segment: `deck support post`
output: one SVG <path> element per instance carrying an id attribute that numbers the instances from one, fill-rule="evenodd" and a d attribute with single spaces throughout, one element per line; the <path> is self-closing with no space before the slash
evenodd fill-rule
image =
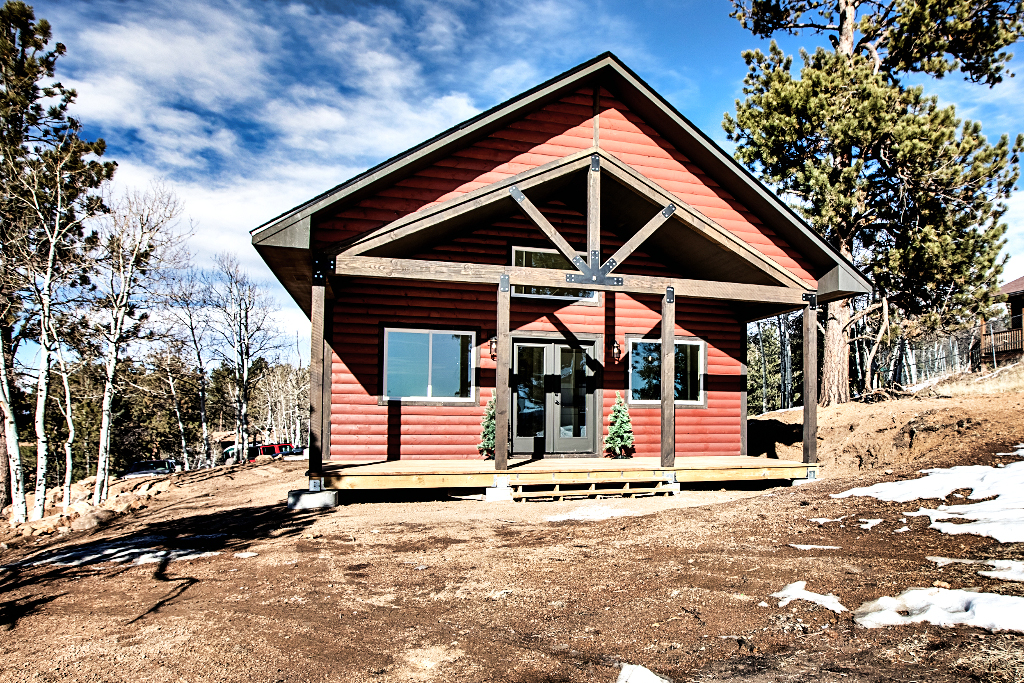
<path id="1" fill-rule="evenodd" d="M 809 464 L 817 462 L 817 403 L 818 399 L 817 356 L 817 325 L 816 302 L 812 297 L 811 302 L 804 308 L 803 319 L 803 439 L 803 462 Z"/>
<path id="2" fill-rule="evenodd" d="M 319 490 L 323 466 L 324 430 L 324 415 L 325 411 L 324 400 L 324 364 L 326 295 L 326 283 L 317 284 L 316 278 L 312 287 L 310 361 L 310 386 L 309 393 L 310 413 L 308 455 L 308 472 L 311 490 Z"/>
<path id="3" fill-rule="evenodd" d="M 661 467 L 674 467 L 675 463 L 675 343 L 675 293 L 673 287 L 668 287 L 663 298 L 662 307 L 661 336 Z"/>
<path id="4" fill-rule="evenodd" d="M 747 324 L 743 321 L 741 333 L 741 373 L 740 380 L 741 382 L 740 393 L 741 400 L 740 413 L 740 456 L 747 456 L 749 453 L 748 436 L 748 409 L 747 402 L 748 398 L 747 393 L 748 369 L 747 363 L 748 351 Z"/>
<path id="5" fill-rule="evenodd" d="M 510 373 L 512 361 L 512 349 L 510 331 L 510 288 L 508 275 L 501 275 L 497 293 L 497 326 L 496 330 L 497 346 L 497 354 L 495 380 L 495 470 L 502 471 L 507 470 L 510 441 Z"/>

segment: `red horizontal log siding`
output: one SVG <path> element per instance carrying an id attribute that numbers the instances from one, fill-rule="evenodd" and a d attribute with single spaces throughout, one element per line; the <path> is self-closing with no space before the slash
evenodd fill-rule
<path id="1" fill-rule="evenodd" d="M 810 265 L 769 228 L 763 224 L 672 145 L 607 91 L 601 90 L 599 125 L 599 146 L 736 235 L 804 280 L 817 282 L 809 272 Z"/>
<path id="2" fill-rule="evenodd" d="M 521 119 L 414 174 L 397 182 L 393 186 L 340 211 L 334 218 L 320 221 L 314 226 L 313 242 L 320 245 L 334 243 L 380 227 L 401 217 L 432 205 L 485 186 L 593 146 L 593 92 L 589 89 L 582 89 L 536 111 L 524 115 Z"/>
<path id="3" fill-rule="evenodd" d="M 336 357 L 332 368 L 331 451 L 332 459 L 397 458 L 474 458 L 477 454 L 483 406 L 493 393 L 495 364 L 488 355 L 487 341 L 494 333 L 496 321 L 496 286 L 361 279 L 339 282 L 333 328 Z M 380 327 L 395 324 L 428 328 L 477 328 L 480 404 L 460 406 L 420 406 L 378 405 L 381 359 Z M 677 335 L 699 336 L 708 343 L 708 408 L 677 409 L 677 453 L 681 455 L 739 455 L 740 443 L 740 335 L 743 328 L 725 305 L 681 298 L 677 303 Z M 612 336 L 626 349 L 625 334 L 660 335 L 660 298 L 603 294 L 599 305 L 567 304 L 558 301 L 512 297 L 511 326 L 517 332 L 565 332 L 604 336 L 606 367 L 603 384 L 602 431 L 607 433 L 607 420 L 617 390 L 625 392 L 627 360 L 611 363 Z M 512 246 L 545 240 L 542 233 L 522 217 L 511 217 L 432 247 L 414 258 L 507 264 Z M 631 406 L 639 455 L 657 456 L 660 451 L 660 414 L 658 406 Z M 556 202 L 540 208 L 572 245 L 585 248 L 585 218 Z M 640 250 L 621 266 L 622 272 L 667 275 L 679 275 Z M 602 248 L 607 258 L 621 243 L 620 237 L 604 232 Z"/>
<path id="4" fill-rule="evenodd" d="M 494 333 L 496 301 L 493 287 L 359 279 L 346 282 L 340 300 L 335 304 L 333 329 L 336 354 L 332 366 L 331 459 L 438 458 L 476 458 L 483 406 L 493 393 L 495 364 L 488 355 L 487 341 Z M 378 404 L 382 347 L 379 328 L 395 324 L 434 328 L 479 328 L 477 355 L 480 403 L 462 406 Z M 682 298 L 677 303 L 677 335 L 697 336 L 708 342 L 708 408 L 677 409 L 676 424 L 677 455 L 739 455 L 740 443 L 740 325 L 726 307 Z M 551 301 L 513 298 L 511 319 L 514 330 L 604 334 L 606 364 L 603 385 L 602 433 L 607 433 L 607 420 L 617 390 L 626 393 L 628 358 L 612 363 L 608 331 L 626 350 L 625 334 L 659 335 L 661 303 L 657 297 L 639 297 L 619 293 L 603 296 L 601 305 L 559 304 Z M 638 455 L 655 456 L 660 452 L 660 414 L 658 406 L 631 406 Z"/>

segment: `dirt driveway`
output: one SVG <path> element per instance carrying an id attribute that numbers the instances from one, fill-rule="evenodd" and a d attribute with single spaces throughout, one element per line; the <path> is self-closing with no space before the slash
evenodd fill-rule
<path id="1" fill-rule="evenodd" d="M 912 477 L 920 461 L 824 479 L 816 484 L 755 490 L 693 490 L 676 497 L 492 504 L 444 498 L 359 499 L 332 511 L 289 513 L 282 504 L 285 492 L 304 483 L 301 463 L 271 477 L 252 468 L 198 476 L 158 497 L 151 507 L 90 534 L 29 541 L 0 553 L 0 681 L 615 681 L 621 662 L 640 664 L 673 681 L 919 681 L 1006 680 L 1024 665 L 1020 637 L 976 629 L 923 626 L 871 629 L 855 626 L 848 612 L 839 614 L 800 600 L 781 608 L 771 594 L 797 580 L 816 593 L 834 593 L 846 607 L 939 581 L 952 586 L 1024 596 L 1024 585 L 981 577 L 966 564 L 938 568 L 927 556 L 1024 559 L 1020 547 L 976 536 L 947 536 L 927 528 L 928 518 L 902 515 L 921 504 L 886 503 L 870 498 L 831 499 L 828 494 L 878 481 Z M 1020 413 L 984 420 L 921 457 L 939 464 L 1008 462 L 1012 458 L 992 455 L 1024 440 Z M 823 525 L 811 519 L 843 516 L 850 522 Z M 840 546 L 836 549 L 797 549 L 795 545 Z M 883 520 L 865 531 L 858 519 Z M 912 531 L 895 534 L 905 518 Z"/>

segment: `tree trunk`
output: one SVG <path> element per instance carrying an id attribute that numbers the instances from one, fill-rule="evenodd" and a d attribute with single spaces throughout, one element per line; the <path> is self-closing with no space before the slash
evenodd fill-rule
<path id="1" fill-rule="evenodd" d="M 176 392 L 173 376 L 169 368 L 168 370 L 168 382 L 173 402 L 173 406 L 178 426 L 183 460 L 183 467 L 185 471 L 191 470 L 190 465 L 185 431 L 181 415 L 180 402 Z"/>
<path id="2" fill-rule="evenodd" d="M 27 509 L 17 427 L 11 399 L 10 386 L 10 377 L 6 360 L 7 356 L 4 340 L 0 336 L 0 409 L 3 419 L 4 448 L 6 456 L 5 468 L 9 475 L 7 484 L 9 487 L 12 509 L 11 522 L 21 523 L 27 520 Z"/>
<path id="3" fill-rule="evenodd" d="M 846 300 L 829 302 L 827 308 L 821 381 L 821 393 L 819 401 L 820 407 L 849 402 L 849 335 L 848 324 L 850 315 Z"/>
<path id="4" fill-rule="evenodd" d="M 69 378 L 69 373 L 63 352 L 63 347 L 57 346 L 57 357 L 60 368 L 60 373 L 64 395 L 62 412 L 64 416 L 68 432 L 64 442 L 65 464 L 64 480 L 62 490 L 62 506 L 66 512 L 71 503 L 71 487 L 73 476 L 73 446 L 76 435 Z"/>
<path id="5" fill-rule="evenodd" d="M 45 510 L 46 476 L 48 468 L 48 450 L 49 444 L 45 418 L 48 399 L 50 365 L 51 355 L 50 340 L 48 334 L 40 329 L 40 356 L 36 389 L 36 404 L 34 420 L 36 435 L 36 473 L 35 496 L 31 519 L 35 520 L 43 518 Z M 40 319 L 40 328 L 48 324 L 48 320 Z"/>
<path id="6" fill-rule="evenodd" d="M 99 438 L 96 479 L 93 496 L 93 505 L 98 505 L 104 501 L 107 495 L 109 468 L 109 449 L 111 429 L 111 412 L 114 389 L 114 382 L 117 364 L 117 344 L 111 344 L 108 350 L 104 387 L 101 406 L 101 422 Z"/>

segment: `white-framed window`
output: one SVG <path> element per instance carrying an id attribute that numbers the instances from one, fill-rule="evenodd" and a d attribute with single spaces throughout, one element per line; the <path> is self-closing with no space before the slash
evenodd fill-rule
<path id="1" fill-rule="evenodd" d="M 661 340 L 631 339 L 629 343 L 629 403 L 634 404 L 659 404 L 661 399 Z M 675 404 L 680 405 L 701 405 L 703 401 L 703 371 L 706 348 L 704 342 L 698 339 L 676 339 L 675 344 Z"/>
<path id="2" fill-rule="evenodd" d="M 384 380 L 383 395 L 390 400 L 405 399 L 439 401 L 474 401 L 474 363 L 475 335 L 474 331 L 385 328 L 384 341 Z"/>
<path id="3" fill-rule="evenodd" d="M 513 247 L 513 266 L 532 268 L 547 268 L 551 269 L 575 271 L 576 267 L 570 263 L 561 252 L 555 249 Z M 512 288 L 512 296 L 520 297 L 554 299 L 578 301 L 597 301 L 598 291 L 573 288 L 529 286 L 517 285 Z M 580 254 L 585 259 L 586 255 Z"/>

